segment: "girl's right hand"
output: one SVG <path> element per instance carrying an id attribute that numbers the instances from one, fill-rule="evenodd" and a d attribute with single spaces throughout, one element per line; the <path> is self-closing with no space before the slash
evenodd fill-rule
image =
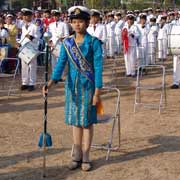
<path id="1" fill-rule="evenodd" d="M 44 98 L 48 93 L 48 88 L 44 88 L 46 87 L 44 86 L 43 85 L 42 92 Z"/>

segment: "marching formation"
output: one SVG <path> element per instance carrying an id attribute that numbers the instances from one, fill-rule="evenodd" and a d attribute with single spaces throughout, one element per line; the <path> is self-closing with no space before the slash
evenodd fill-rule
<path id="1" fill-rule="evenodd" d="M 96 37 L 101 41 L 103 52 L 103 59 L 113 58 L 117 55 L 124 54 L 126 72 L 126 76 L 136 77 L 136 66 L 143 65 L 154 64 L 156 60 L 156 53 L 158 53 L 158 61 L 165 61 L 169 52 L 168 51 L 168 35 L 173 25 L 180 25 L 180 11 L 172 11 L 172 10 L 165 12 L 159 9 L 154 10 L 150 8 L 139 11 L 139 10 L 123 12 L 123 11 L 102 12 L 95 9 L 91 9 L 91 17 L 89 26 L 86 31 L 91 35 Z M 29 91 L 34 90 L 35 84 L 36 84 L 37 64 L 42 65 L 43 61 L 42 55 L 37 54 L 40 51 L 44 51 L 45 43 L 43 36 L 44 32 L 50 32 L 52 36 L 49 42 L 52 50 L 51 65 L 53 71 L 60 53 L 60 49 L 63 39 L 74 33 L 71 24 L 68 12 L 61 12 L 57 10 L 34 11 L 24 8 L 19 12 L 15 13 L 2 13 L 0 20 L 0 39 L 1 46 L 6 48 L 4 57 L 5 56 L 15 57 L 18 51 L 20 52 L 22 71 L 22 85 L 21 90 L 29 89 Z M 178 64 L 177 62 L 178 56 L 174 56 L 174 80 L 172 88 L 179 88 L 179 83 Z M 31 58 L 27 57 L 26 51 L 27 47 L 34 50 L 32 55 L 32 51 L 28 53 Z M 3 70 L 7 71 L 11 68 L 7 65 L 3 64 Z M 2 47 L 1 55 L 4 51 Z"/>

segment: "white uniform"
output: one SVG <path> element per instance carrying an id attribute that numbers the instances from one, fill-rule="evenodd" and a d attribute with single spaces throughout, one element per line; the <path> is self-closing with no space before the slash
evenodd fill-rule
<path id="1" fill-rule="evenodd" d="M 109 22 L 106 26 L 107 32 L 107 56 L 114 57 L 115 49 L 115 28 L 116 24 L 115 21 L 113 21 Z"/>
<path id="2" fill-rule="evenodd" d="M 151 64 L 155 64 L 156 51 L 157 39 L 158 31 L 158 27 L 155 23 L 154 25 L 150 26 L 150 29 L 148 35 L 148 62 Z"/>
<path id="3" fill-rule="evenodd" d="M 180 77 L 180 55 L 174 55 L 173 58 L 173 84 L 178 85 L 179 87 Z"/>
<path id="4" fill-rule="evenodd" d="M 146 24 L 143 28 L 141 24 L 138 24 L 137 26 L 140 33 L 140 35 L 138 41 L 138 45 L 139 45 L 137 49 L 137 55 L 139 62 L 138 61 L 139 65 L 147 65 L 149 64 L 148 59 L 148 38 L 149 28 L 147 24 Z"/>
<path id="5" fill-rule="evenodd" d="M 161 59 L 166 59 L 167 57 L 168 41 L 168 31 L 169 27 L 168 29 L 168 24 L 164 24 L 164 26 L 159 28 L 158 37 L 157 36 L 158 42 L 158 58 Z"/>
<path id="6" fill-rule="evenodd" d="M 48 28 L 48 33 L 49 31 L 52 35 L 51 42 L 52 40 L 53 46 L 57 46 L 56 45 L 60 47 L 58 47 L 60 50 L 62 42 L 59 41 L 59 38 L 64 38 L 69 36 L 69 29 L 67 24 L 61 21 L 57 21 L 59 22 L 54 22 L 49 25 Z M 52 57 L 51 61 L 52 69 L 53 70 L 57 62 L 57 60 L 59 55 L 56 55 L 52 53 Z"/>
<path id="7" fill-rule="evenodd" d="M 21 58 L 22 72 L 22 85 L 25 85 L 34 86 L 36 82 L 37 68 L 37 58 L 34 59 L 33 58 L 29 64 L 28 64 L 22 59 Z M 20 41 L 21 46 L 22 46 L 26 43 L 30 41 L 27 37 L 26 39 L 25 37 L 27 34 L 33 37 L 34 37 L 32 41 L 34 45 L 35 48 L 38 49 L 38 42 L 40 38 L 39 35 L 41 34 L 39 34 L 37 26 L 31 22 L 31 23 L 28 24 L 28 27 L 26 27 L 25 23 L 22 27 L 22 33 Z"/>
<path id="8" fill-rule="evenodd" d="M 105 25 L 101 24 L 102 23 L 98 23 L 94 25 L 92 24 L 91 23 L 87 29 L 87 32 L 91 35 L 98 38 L 100 41 L 101 39 L 103 51 L 103 55 L 105 58 L 106 54 L 106 50 L 105 52 L 106 49 L 105 44 L 107 40 L 107 33 Z"/>
<path id="9" fill-rule="evenodd" d="M 132 25 L 129 29 L 127 22 L 126 25 L 122 28 L 124 29 L 126 28 L 128 32 L 128 44 L 129 44 L 128 48 L 128 52 L 124 53 L 125 64 L 126 70 L 126 75 L 133 75 L 131 76 L 135 75 L 137 59 L 136 46 L 137 48 L 137 40 L 139 37 L 140 36 L 138 28 L 136 25 Z M 134 37 L 131 36 L 133 35 Z"/>
<path id="10" fill-rule="evenodd" d="M 124 25 L 124 21 L 123 20 L 119 20 L 116 25 L 115 28 L 115 37 L 116 47 L 116 51 L 119 55 L 120 54 L 122 49 L 121 45 L 122 41 L 121 36 L 122 29 Z"/>

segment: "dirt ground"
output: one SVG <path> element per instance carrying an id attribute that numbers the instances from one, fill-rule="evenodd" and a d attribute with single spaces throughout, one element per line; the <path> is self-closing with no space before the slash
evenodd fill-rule
<path id="1" fill-rule="evenodd" d="M 106 151 L 92 149 L 91 156 L 93 166 L 93 170 L 89 172 L 82 172 L 80 169 L 73 171 L 68 170 L 67 166 L 69 162 L 72 142 L 72 136 L 71 127 L 64 125 L 64 89 L 62 84 L 58 84 L 49 94 L 48 104 L 48 132 L 52 135 L 53 144 L 52 148 L 49 148 L 47 152 L 47 180 L 71 179 L 76 180 L 133 180 L 180 180 L 180 112 L 180 90 L 173 90 L 169 88 L 172 83 L 172 59 L 171 56 L 165 64 L 166 70 L 167 104 L 160 115 L 157 109 L 151 109 L 142 107 L 138 107 L 136 113 L 134 113 L 134 103 L 136 79 L 131 77 L 125 77 L 125 73 L 123 60 L 117 59 L 118 63 L 114 66 L 114 62 L 106 63 L 104 70 L 104 81 L 107 86 L 115 85 L 120 89 L 121 93 L 120 116 L 121 114 L 121 145 L 119 151 L 111 152 L 109 161 L 105 161 Z M 10 96 L 9 100 L 6 96 L 1 94 L 0 101 L 0 180 L 42 180 L 42 163 L 43 162 L 41 149 L 37 147 L 39 135 L 42 131 L 43 119 L 43 100 L 40 89 L 38 86 L 34 92 L 28 92 L 16 93 L 16 96 Z M 105 143 L 111 131 L 112 123 L 104 125 L 96 125 L 95 130 L 94 143 Z M 115 101 L 116 99 L 115 93 L 111 93 L 110 96 L 106 96 L 103 102 L 106 112 L 114 112 Z M 143 92 L 143 100 L 157 101 L 158 95 L 154 95 L 159 91 Z M 151 79 L 147 73 L 145 82 L 149 84 L 161 80 L 159 71 Z M 112 76 L 112 69 L 117 69 L 116 73 L 117 77 Z M 114 144 L 117 144 L 117 131 L 115 131 Z"/>

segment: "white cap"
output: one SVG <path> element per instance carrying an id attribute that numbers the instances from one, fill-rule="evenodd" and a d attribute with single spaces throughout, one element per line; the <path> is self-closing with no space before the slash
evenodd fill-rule
<path id="1" fill-rule="evenodd" d="M 91 15 L 101 15 L 101 12 L 99 10 L 95 9 L 91 9 L 91 11 L 90 9 Z"/>
<path id="2" fill-rule="evenodd" d="M 83 6 L 74 6 L 68 9 L 68 14 L 72 14 L 76 9 L 80 9 L 79 10 L 88 14 L 91 15 L 91 13 L 89 9 L 87 7 Z"/>
<path id="3" fill-rule="evenodd" d="M 26 13 L 24 12 L 29 12 L 33 13 L 34 12 L 30 9 L 26 8 L 22 8 L 21 11 L 21 12 Z"/>
<path id="4" fill-rule="evenodd" d="M 6 16 L 7 18 L 10 17 L 15 17 L 11 14 L 7 14 Z"/>

